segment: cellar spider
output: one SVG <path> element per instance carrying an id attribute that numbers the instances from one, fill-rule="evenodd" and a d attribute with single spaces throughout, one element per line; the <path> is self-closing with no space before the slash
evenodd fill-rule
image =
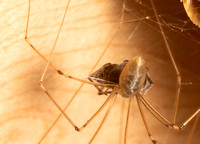
<path id="1" fill-rule="evenodd" d="M 52 49 L 48 58 L 44 57 L 30 42 L 28 38 L 29 19 L 30 13 L 31 0 L 29 0 L 29 4 L 28 13 L 27 23 L 25 35 L 25 40 L 36 53 L 43 59 L 47 62 L 46 66 L 40 80 L 40 86 L 42 89 L 48 96 L 57 107 L 60 111 L 77 131 L 82 131 L 98 114 L 108 103 L 110 103 L 105 115 L 103 119 L 95 133 L 91 139 L 89 143 L 92 143 L 105 121 L 115 101 L 117 94 L 121 94 L 123 98 L 124 97 L 129 99 L 128 111 L 127 113 L 125 130 L 124 137 L 124 143 L 126 143 L 127 131 L 129 120 L 130 111 L 132 103 L 134 96 L 136 98 L 141 115 L 148 134 L 150 139 L 154 144 L 158 143 L 152 136 L 150 131 L 141 105 L 143 104 L 153 116 L 161 122 L 165 126 L 172 129 L 177 130 L 183 130 L 186 125 L 196 116 L 200 113 L 200 108 L 194 113 L 186 120 L 179 126 L 175 124 L 177 115 L 178 105 L 180 93 L 181 83 L 181 76 L 178 68 L 171 51 L 161 25 L 159 27 L 166 45 L 166 47 L 173 65 L 176 72 L 177 80 L 176 105 L 174 115 L 173 122 L 168 121 L 164 116 L 157 111 L 155 109 L 146 99 L 143 95 L 152 87 L 153 83 L 148 73 L 148 68 L 146 67 L 144 59 L 140 56 L 137 56 L 130 60 L 126 60 L 120 64 L 114 64 L 108 63 L 103 66 L 98 70 L 93 73 L 88 77 L 89 81 L 78 78 L 67 74 L 62 71 L 50 62 L 52 56 L 54 52 L 56 45 L 58 39 L 61 31 L 66 14 L 69 6 L 70 0 L 68 1 L 61 24 L 56 38 Z M 70 79 L 93 85 L 97 88 L 99 95 L 109 95 L 106 100 L 94 115 L 82 126 L 78 127 L 72 119 L 64 112 L 67 108 L 67 106 L 63 109 L 59 106 L 45 87 L 44 88 L 43 82 L 47 69 L 49 66 L 53 68 L 60 75 Z M 102 57 L 104 53 L 105 53 L 120 30 L 124 17 L 125 0 L 124 0 L 123 4 L 121 20 L 119 26 L 106 47 L 95 65 L 92 70 L 94 69 Z M 160 23 L 153 1 L 151 0 L 151 3 L 158 23 Z M 53 124 L 39 142 L 40 143 L 48 132 L 53 126 Z"/>

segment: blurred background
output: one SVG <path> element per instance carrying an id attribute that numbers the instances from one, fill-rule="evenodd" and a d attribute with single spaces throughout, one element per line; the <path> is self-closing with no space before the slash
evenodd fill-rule
<path id="1" fill-rule="evenodd" d="M 177 89 L 176 72 L 168 53 L 159 25 L 163 28 L 164 35 L 171 50 L 178 68 L 182 77 L 181 93 L 178 110 L 177 120 L 177 124 L 181 124 L 185 120 L 200 107 L 200 69 L 199 65 L 200 59 L 200 29 L 191 22 L 186 13 L 182 3 L 178 0 L 171 0 L 165 1 L 153 0 L 157 13 L 155 16 L 151 1 L 141 0 L 126 0 L 125 5 L 123 0 L 107 0 L 103 1 L 99 0 L 83 0 L 81 1 L 75 0 L 70 2 L 69 8 L 67 14 L 55 51 L 52 57 L 51 62 L 66 73 L 76 76 L 85 80 L 93 68 L 96 70 L 106 63 L 120 63 L 137 55 L 142 56 L 146 62 L 151 77 L 154 83 L 154 85 L 145 96 L 152 105 L 170 121 L 173 120 L 176 92 Z M 0 10 L 1 16 L 0 35 L 0 95 L 0 143 L 33 144 L 40 142 L 46 144 L 56 143 L 61 144 L 71 143 L 76 144 L 84 144 L 88 143 L 98 127 L 105 113 L 106 108 L 80 133 L 74 130 L 74 129 L 63 115 L 58 118 L 61 113 L 39 86 L 39 82 L 46 63 L 40 56 L 36 54 L 24 40 L 28 9 L 28 1 L 17 0 L 19 1 L 6 0 L 8 1 L 1 1 Z M 79 82 L 65 78 L 57 74 L 52 68 L 48 68 L 47 74 L 45 76 L 44 83 L 49 92 L 63 109 L 68 104 L 66 112 L 78 126 L 82 126 L 102 104 L 106 100 L 107 96 L 99 96 L 94 86 L 85 84 L 83 85 Z M 44 0 L 40 1 L 33 0 L 31 3 L 30 24 L 29 26 L 28 37 L 32 44 L 47 58 L 53 45 L 67 4 L 66 0 L 52 1 Z M 123 144 L 125 122 L 128 104 L 128 100 L 118 95 L 117 99 L 105 123 L 93 143 L 98 144 Z M 184 130 L 180 132 L 169 130 L 158 121 L 144 108 L 146 118 L 152 134 L 157 141 L 162 144 L 198 144 L 200 139 L 200 121 L 197 121 L 192 137 L 190 139 L 190 135 L 195 120 L 192 120 Z M 127 143 L 146 144 L 151 144 L 145 128 L 135 98 L 131 110 L 127 139 Z M 123 21 L 120 30 L 105 53 L 103 52 L 117 30 L 119 26 L 122 14 L 124 15 Z M 104 55 L 95 68 L 94 66 L 101 55 Z M 156 16 L 159 17 L 160 22 L 157 21 Z M 56 124 L 49 130 L 54 122 Z M 124 4 L 124 12 L 122 10 Z M 69 101 L 74 97 L 73 101 Z"/>

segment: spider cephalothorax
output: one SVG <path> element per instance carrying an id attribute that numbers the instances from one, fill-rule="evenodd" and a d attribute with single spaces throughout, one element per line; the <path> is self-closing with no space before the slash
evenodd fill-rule
<path id="1" fill-rule="evenodd" d="M 121 73 L 125 66 L 128 62 L 126 59 L 123 63 L 119 64 L 114 64 L 108 63 L 104 65 L 96 71 L 90 75 L 90 77 L 96 79 L 94 80 L 100 83 L 114 83 L 118 84 L 119 82 L 119 77 Z"/>

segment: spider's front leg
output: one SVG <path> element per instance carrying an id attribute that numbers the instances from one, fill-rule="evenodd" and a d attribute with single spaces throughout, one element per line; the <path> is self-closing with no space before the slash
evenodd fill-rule
<path id="1" fill-rule="evenodd" d="M 95 85 L 94 86 L 98 91 L 98 95 L 103 95 L 103 87 L 100 88 L 99 86 Z M 89 77 L 88 76 L 88 80 L 92 82 L 95 82 Z"/>
<path id="2" fill-rule="evenodd" d="M 147 91 L 153 86 L 153 82 L 148 73 L 147 72 L 146 78 L 145 85 L 141 92 L 141 94 L 144 94 L 142 95 L 146 94 Z M 148 81 L 149 85 L 146 84 Z"/>
<path id="3" fill-rule="evenodd" d="M 98 91 L 98 95 L 106 95 L 111 94 L 112 90 L 113 91 L 113 87 L 107 87 L 106 86 L 106 90 L 104 92 L 103 90 L 105 87 L 103 86 L 99 87 L 101 86 L 95 85 L 94 84 L 95 87 Z M 88 80 L 92 82 L 95 82 L 89 77 L 88 76 Z M 111 91 L 108 90 L 112 89 Z"/>

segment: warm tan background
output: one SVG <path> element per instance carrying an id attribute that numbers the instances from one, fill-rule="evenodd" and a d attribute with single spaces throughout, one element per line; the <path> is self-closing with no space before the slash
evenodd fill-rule
<path id="1" fill-rule="evenodd" d="M 59 114 L 59 111 L 43 91 L 39 88 L 39 82 L 45 63 L 30 47 L 25 41 L 24 38 L 28 6 L 28 1 L 18 0 L 19 1 L 8 0 L 0 2 L 1 23 L 0 28 L 0 108 L 0 143 L 30 144 L 34 144 L 38 142 Z M 126 59 L 130 59 L 139 53 L 144 58 L 149 68 L 149 72 L 154 82 L 154 86 L 146 95 L 147 98 L 155 107 L 160 112 L 170 120 L 172 120 L 176 86 L 176 74 L 169 57 L 154 15 L 150 2 L 143 3 L 139 5 L 137 0 L 128 0 L 126 6 L 125 21 L 137 21 L 124 24 L 120 32 L 100 62 L 99 67 L 103 64 L 108 62 L 119 63 Z M 103 1 L 99 0 L 87 1 L 73 0 L 70 4 L 69 10 L 67 16 L 52 62 L 63 69 L 67 73 L 84 78 L 86 78 L 119 24 L 121 13 L 122 1 L 111 0 Z M 199 66 L 200 58 L 200 30 L 190 22 L 184 11 L 182 4 L 177 0 L 170 0 L 163 2 L 156 0 L 155 4 L 161 19 L 169 44 L 181 73 L 183 82 L 193 82 L 193 85 L 183 85 L 181 91 L 181 96 L 178 116 L 177 120 L 178 124 L 187 118 L 196 110 L 200 107 L 200 70 Z M 32 1 L 29 36 L 31 41 L 38 49 L 42 53 L 47 56 L 53 44 L 66 4 L 66 0 L 52 1 L 37 1 Z M 81 133 L 76 132 L 64 117 L 59 120 L 42 142 L 48 144 L 52 143 L 65 144 L 85 144 L 90 140 L 102 118 L 104 111 Z M 127 101 L 119 96 L 105 124 L 93 143 L 98 144 L 123 144 L 123 139 L 124 123 L 127 106 Z M 103 102 L 106 97 L 97 95 L 95 87 L 85 84 L 74 100 L 66 111 L 75 122 L 80 126 L 90 117 Z M 82 83 L 71 80 L 65 79 L 60 76 L 51 69 L 48 69 L 45 79 L 45 85 L 59 104 L 64 107 L 77 90 Z M 163 126 L 145 110 L 148 122 L 153 135 L 161 144 L 181 144 L 186 143 L 194 121 L 182 132 L 176 132 L 169 130 Z M 128 143 L 143 144 L 151 144 L 146 132 L 135 101 L 132 108 L 128 136 Z M 192 140 L 191 144 L 198 144 L 200 140 L 200 122 L 198 122 Z M 144 20 L 145 16 L 150 16 L 150 20 Z"/>

